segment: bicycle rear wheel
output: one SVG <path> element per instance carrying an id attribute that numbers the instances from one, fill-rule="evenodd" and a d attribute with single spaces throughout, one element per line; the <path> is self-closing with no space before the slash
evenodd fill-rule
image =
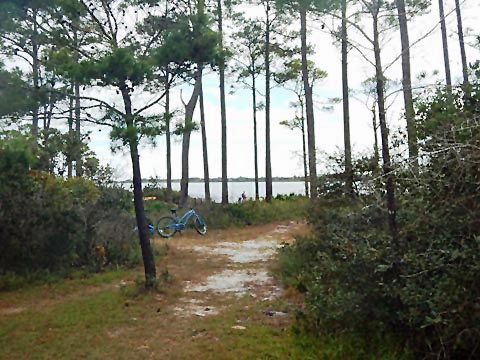
<path id="1" fill-rule="evenodd" d="M 205 235 L 207 231 L 207 226 L 205 222 L 201 217 L 197 215 L 194 222 L 194 226 L 197 232 L 201 235 Z"/>
<path id="2" fill-rule="evenodd" d="M 168 238 L 172 236 L 176 233 L 176 222 L 174 218 L 170 216 L 166 216 L 161 218 L 160 218 L 157 223 L 157 230 L 160 236 L 165 237 L 163 238 Z"/>

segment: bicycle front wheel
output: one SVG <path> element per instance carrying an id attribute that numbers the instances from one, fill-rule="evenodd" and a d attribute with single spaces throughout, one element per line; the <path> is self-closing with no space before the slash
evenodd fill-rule
<path id="1" fill-rule="evenodd" d="M 160 218 L 157 223 L 157 230 L 160 236 L 165 237 L 163 238 L 168 238 L 172 236 L 176 233 L 176 222 L 174 218 L 169 216 L 165 216 L 165 217 Z"/>
<path id="2" fill-rule="evenodd" d="M 204 220 L 199 216 L 195 217 L 194 226 L 197 232 L 201 235 L 205 235 L 207 231 L 207 226 Z"/>

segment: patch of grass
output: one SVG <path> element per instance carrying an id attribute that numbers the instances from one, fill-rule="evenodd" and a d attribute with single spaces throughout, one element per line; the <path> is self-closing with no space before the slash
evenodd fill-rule
<path id="1" fill-rule="evenodd" d="M 340 335 L 333 337 L 314 337 L 294 328 L 294 307 L 289 299 L 265 301 L 253 297 L 219 296 L 210 293 L 196 294 L 204 304 L 220 310 L 220 314 L 203 317 L 178 313 L 177 306 L 182 307 L 182 302 L 193 294 L 184 292 L 185 281 L 200 282 L 210 274 L 225 268 L 225 259 L 204 258 L 195 253 L 175 246 L 173 242 L 207 241 L 207 238 L 192 234 L 192 239 L 186 237 L 171 240 L 170 249 L 157 265 L 159 285 L 158 291 L 144 291 L 142 286 L 143 276 L 142 269 L 112 271 L 85 277 L 80 273 L 71 279 L 49 285 L 37 286 L 3 294 L 0 300 L 0 358 L 11 359 L 51 358 L 126 359 L 375 359 L 409 359 L 408 354 L 395 346 L 395 342 L 380 336 L 369 344 L 359 335 Z M 251 238 L 252 230 L 257 235 L 269 231 L 274 227 L 265 225 L 232 231 L 212 232 L 210 240 L 223 239 L 225 234 L 230 234 L 233 239 Z M 24 309 L 17 313 L 2 313 L 7 307 L 7 303 L 9 307 L 17 306 Z M 284 316 L 270 316 L 266 313 L 270 309 L 289 313 Z M 154 245 L 167 250 L 162 239 Z M 233 329 L 234 324 L 244 326 L 244 330 Z"/>
<path id="2" fill-rule="evenodd" d="M 65 287 L 72 283 L 71 280 L 76 280 L 75 286 L 79 284 L 92 285 L 103 283 L 119 276 L 120 276 L 128 271 L 121 267 L 110 267 L 99 273 L 93 273 L 89 270 L 85 269 L 78 269 L 61 272 L 52 272 L 47 270 L 43 271 L 39 270 L 38 271 L 26 272 L 22 274 L 16 274 L 12 272 L 8 272 L 0 275 L 0 292 L 8 292 L 20 289 L 27 286 L 31 288 L 46 286 L 56 285 Z"/>
<path id="3" fill-rule="evenodd" d="M 266 310 L 271 308 L 282 309 L 287 305 L 268 302 L 252 303 L 251 299 L 244 298 L 229 304 L 228 308 L 218 315 L 204 318 L 194 318 L 186 336 L 191 338 L 190 345 L 177 350 L 180 358 L 223 359 L 289 359 L 308 360 L 329 359 L 412 359 L 408 351 L 396 346 L 395 342 L 385 337 L 371 340 L 367 340 L 360 334 L 342 334 L 337 336 L 317 337 L 292 327 L 292 314 L 279 318 L 266 315 Z M 236 325 L 245 326 L 244 330 L 232 329 Z"/>
<path id="4" fill-rule="evenodd" d="M 279 322 L 273 317 L 264 314 L 264 310 L 274 305 L 268 302 L 253 304 L 250 298 L 233 299 L 224 303 L 224 309 L 219 315 L 203 318 L 194 316 L 186 319 L 176 318 L 166 307 L 167 303 L 157 300 L 158 294 L 146 293 L 133 299 L 115 289 L 108 289 L 103 291 L 79 298 L 39 312 L 29 311 L 10 317 L 0 318 L 0 347 L 4 359 L 23 358 L 87 358 L 94 359 L 108 357 L 119 359 L 140 359 L 151 355 L 155 358 L 198 359 L 409 359 L 408 354 L 397 350 L 388 343 L 380 343 L 377 348 L 367 347 L 360 336 L 347 335 L 317 338 L 292 329 L 290 320 L 283 319 Z M 231 329 L 235 325 L 245 326 L 245 330 Z"/>

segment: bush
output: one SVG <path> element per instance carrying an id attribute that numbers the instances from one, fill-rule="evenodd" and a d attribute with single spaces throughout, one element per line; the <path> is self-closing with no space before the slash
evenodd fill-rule
<path id="1" fill-rule="evenodd" d="M 75 267 L 84 267 L 98 270 L 105 263 L 132 265 L 140 260 L 138 246 L 131 233 L 120 236 L 114 232 L 116 224 L 125 222 L 124 218 L 131 207 L 131 198 L 128 192 L 113 188 L 99 188 L 91 181 L 81 178 L 64 179 L 42 172 L 29 170 L 35 162 L 33 148 L 26 138 L 14 137 L 9 140 L 0 140 L 0 275 L 13 272 L 17 274 L 28 274 L 34 272 L 49 272 L 64 273 Z"/>
<path id="2" fill-rule="evenodd" d="M 203 202 L 197 202 L 195 209 L 205 220 L 210 229 L 221 228 L 225 228 L 235 226 L 241 226 L 263 224 L 275 221 L 299 219 L 304 219 L 306 206 L 308 203 L 308 199 L 301 197 L 296 197 L 289 200 L 279 200 L 273 199 L 270 203 L 263 201 L 255 201 L 251 200 L 242 202 L 225 205 L 215 203 L 207 204 Z"/>
<path id="3" fill-rule="evenodd" d="M 447 358 L 478 358 L 480 354 L 478 343 L 480 330 L 480 193 L 478 185 L 480 181 L 480 125 L 480 87 L 477 83 L 467 95 L 458 90 L 452 93 L 439 92 L 418 105 L 419 131 L 423 153 L 430 155 L 424 158 L 420 174 L 414 178 L 407 172 L 397 172 L 397 192 L 399 244 L 393 247 L 389 233 L 382 188 L 377 189 L 376 194 L 351 198 L 332 194 L 320 198 L 310 213 L 313 231 L 310 236 L 298 239 L 296 244 L 281 251 L 282 274 L 286 282 L 305 292 L 306 303 L 302 318 L 305 325 L 318 333 L 381 331 L 398 334 L 414 349 L 418 357 Z"/>

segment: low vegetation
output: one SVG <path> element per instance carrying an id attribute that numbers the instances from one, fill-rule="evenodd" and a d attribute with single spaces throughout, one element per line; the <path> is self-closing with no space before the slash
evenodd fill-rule
<path id="1" fill-rule="evenodd" d="M 97 271 L 105 265 L 120 266 L 134 266 L 140 262 L 140 251 L 132 231 L 131 210 L 131 194 L 121 189 L 83 178 L 74 178 L 66 179 L 43 172 L 30 170 L 36 161 L 35 150 L 26 138 L 19 136 L 9 140 L 0 140 L 0 289 L 9 288 L 20 282 L 68 275 L 74 270 Z"/>
<path id="2" fill-rule="evenodd" d="M 207 222 L 208 228 L 214 229 L 262 224 L 283 220 L 296 220 L 305 219 L 306 211 L 309 201 L 307 197 L 292 194 L 285 196 L 280 194 L 270 202 L 249 200 L 241 202 L 225 205 L 213 202 L 208 204 L 201 199 L 189 198 L 184 208 L 178 210 L 179 216 L 190 207 L 194 207 Z M 146 209 L 149 219 L 154 222 L 159 216 L 169 215 L 172 208 L 176 208 L 175 199 L 179 199 L 179 192 L 173 192 L 173 203 L 166 202 L 165 188 L 146 187 L 145 192 L 146 197 L 153 197 L 157 200 L 151 200 L 146 202 Z"/>
<path id="3" fill-rule="evenodd" d="M 40 171 L 30 171 L 37 160 L 35 148 L 26 136 L 10 134 L 8 139 L 0 140 L 0 260 L 0 289 L 12 289 L 26 283 L 48 281 L 68 276 L 74 271 L 97 272 L 107 266 L 116 267 L 120 266 L 131 267 L 139 264 L 141 260 L 140 248 L 136 234 L 131 192 L 114 185 L 107 171 L 92 172 L 90 178 L 65 178 Z M 248 201 L 242 203 L 223 205 L 214 203 L 208 204 L 196 199 L 189 199 L 189 203 L 197 208 L 211 229 L 260 224 L 279 220 L 303 218 L 308 199 L 292 195 L 275 199 L 271 203 Z M 165 202 L 165 188 L 145 188 L 145 195 L 159 199 L 146 202 L 148 216 L 153 223 L 161 216 L 169 213 L 174 204 Z M 174 199 L 178 199 L 178 194 L 174 192 Z"/>
<path id="4" fill-rule="evenodd" d="M 299 314 L 302 323 L 316 334 L 369 333 L 392 333 L 414 351 L 417 358 L 475 358 L 479 356 L 478 337 L 480 333 L 480 277 L 479 251 L 480 247 L 480 191 L 479 151 L 480 139 L 478 100 L 480 92 L 477 83 L 466 93 L 460 89 L 441 91 L 430 95 L 417 104 L 421 133 L 424 161 L 418 176 L 412 177 L 404 164 L 398 163 L 397 172 L 398 239 L 392 243 L 381 182 L 373 192 L 350 197 L 325 190 L 308 214 L 313 231 L 311 235 L 301 238 L 293 245 L 282 249 L 279 268 L 286 284 L 295 287 L 305 294 L 306 307 Z"/>
<path id="5" fill-rule="evenodd" d="M 275 229 L 275 225 L 263 225 L 234 230 L 215 230 L 201 238 L 194 232 L 187 232 L 182 237 L 168 240 L 170 250 L 157 264 L 162 270 L 156 291 L 144 291 L 141 268 L 112 270 L 88 276 L 74 274 L 63 281 L 29 287 L 2 293 L 0 304 L 0 347 L 4 358 L 42 358 L 60 357 L 67 358 L 98 358 L 109 357 L 117 359 L 169 358 L 262 359 L 379 359 L 409 359 L 409 353 L 397 342 L 379 337 L 374 345 L 361 337 L 350 334 L 318 337 L 292 326 L 294 310 L 292 304 L 298 302 L 296 294 L 289 292 L 285 297 L 269 300 L 254 296 L 265 290 L 256 289 L 242 297 L 231 294 L 200 293 L 195 295 L 185 291 L 185 281 L 200 282 L 224 268 L 226 260 L 221 256 L 206 256 L 190 249 L 199 244 L 215 246 L 216 239 L 230 235 L 233 242 L 264 235 Z M 189 299 L 203 300 L 213 309 L 220 309 L 219 314 L 198 316 L 188 311 Z M 271 315 L 273 309 L 282 315 Z M 77 346 L 80 338 L 85 346 Z"/>

